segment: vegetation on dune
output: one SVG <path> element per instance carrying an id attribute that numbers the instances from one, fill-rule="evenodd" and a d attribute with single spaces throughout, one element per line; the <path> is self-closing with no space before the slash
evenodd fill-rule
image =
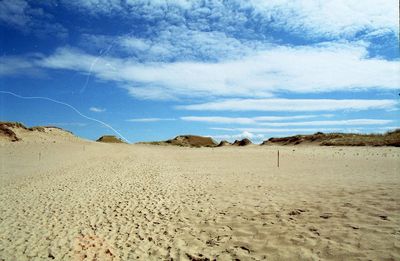
<path id="1" fill-rule="evenodd" d="M 182 136 L 178 136 L 173 139 L 165 141 L 168 144 L 180 146 L 195 147 L 214 147 L 217 145 L 215 141 L 212 138 L 193 135 L 180 135 Z"/>
<path id="2" fill-rule="evenodd" d="M 225 140 L 224 140 L 222 141 L 218 144 L 218 147 L 227 146 L 233 145 L 231 143 Z"/>
<path id="3" fill-rule="evenodd" d="M 21 140 L 20 139 L 19 136 L 18 138 L 15 132 L 10 128 L 8 123 L 5 123 L 1 122 L 0 125 L 0 136 L 5 138 L 13 142 Z"/>
<path id="4" fill-rule="evenodd" d="M 246 146 L 252 144 L 252 143 L 249 139 L 245 138 L 241 140 L 235 140 L 235 142 L 231 145 L 238 146 Z"/>
<path id="5" fill-rule="evenodd" d="M 67 130 L 58 127 L 52 126 L 37 126 L 28 128 L 23 124 L 19 122 L 0 122 L 0 136 L 5 138 L 13 142 L 22 140 L 22 138 L 17 135 L 14 130 L 17 129 L 22 129 L 26 131 L 30 131 L 35 132 L 33 131 L 42 132 L 46 132 L 46 129 L 56 129 L 73 134 L 73 133 Z"/>
<path id="6" fill-rule="evenodd" d="M 393 146 L 400 147 L 400 129 L 396 129 L 398 130 L 390 131 L 384 134 L 365 134 L 343 133 L 329 133 L 327 134 L 320 132 L 310 135 L 298 135 L 286 137 L 276 138 L 271 138 L 263 142 L 262 145 L 289 145 L 310 144 L 314 144 L 324 146 Z"/>
<path id="7" fill-rule="evenodd" d="M 98 142 L 109 143 L 126 143 L 119 138 L 113 135 L 105 135 L 103 137 L 102 135 L 99 139 L 95 140 Z"/>
<path id="8" fill-rule="evenodd" d="M 309 135 L 296 135 L 287 137 L 271 138 L 263 142 L 261 145 L 308 145 L 306 144 L 325 146 L 393 146 L 400 147 L 400 128 L 383 134 L 365 134 L 343 133 L 327 133 L 319 132 Z M 228 141 L 221 141 L 218 145 L 211 137 L 207 137 L 192 135 L 181 135 L 172 139 L 164 141 L 146 142 L 141 142 L 141 144 L 162 145 L 170 145 L 186 147 L 219 147 L 232 145 L 235 146 L 246 146 L 253 143 L 247 138 L 241 140 L 237 140 L 233 143 L 229 143 Z M 1 137 L 13 142 L 19 141 L 23 138 L 17 136 L 19 132 L 15 129 L 21 129 L 28 131 L 46 132 L 46 130 L 56 129 L 73 134 L 71 132 L 55 126 L 38 126 L 29 128 L 19 122 L 0 122 L 0 137 Z M 119 138 L 113 135 L 103 135 L 96 142 L 113 143 L 126 143 Z"/>

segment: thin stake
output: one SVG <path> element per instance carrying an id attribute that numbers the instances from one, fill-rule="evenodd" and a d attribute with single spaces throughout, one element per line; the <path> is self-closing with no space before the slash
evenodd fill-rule
<path id="1" fill-rule="evenodd" d="M 39 162 L 41 159 L 41 152 L 39 152 Z"/>
<path id="2" fill-rule="evenodd" d="M 278 149 L 277 156 L 277 166 L 279 169 L 280 163 L 280 156 L 279 151 Z"/>

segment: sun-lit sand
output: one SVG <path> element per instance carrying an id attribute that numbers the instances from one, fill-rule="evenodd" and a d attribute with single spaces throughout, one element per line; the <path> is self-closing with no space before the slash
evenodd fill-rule
<path id="1" fill-rule="evenodd" d="M 33 138 L 17 142 L 1 141 L 0 208 L 0 260 L 177 260 L 400 260 L 400 148 L 386 147 L 250 146 L 246 147 L 188 148 L 169 146 L 110 144 L 90 142 L 60 135 L 52 140 Z M 277 168 L 277 153 L 280 149 L 280 168 Z"/>

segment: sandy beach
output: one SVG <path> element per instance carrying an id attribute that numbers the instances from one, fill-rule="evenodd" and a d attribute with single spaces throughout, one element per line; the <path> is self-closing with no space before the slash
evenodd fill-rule
<path id="1" fill-rule="evenodd" d="M 400 149 L 391 147 L 381 148 L 371 147 L 263 146 L 209 148 L 186 148 L 170 146 L 107 144 L 76 140 L 72 141 L 64 139 L 56 141 L 1 143 L 0 212 L 0 260 L 221 260 L 400 260 Z M 277 150 L 280 150 L 280 168 L 277 167 Z"/>

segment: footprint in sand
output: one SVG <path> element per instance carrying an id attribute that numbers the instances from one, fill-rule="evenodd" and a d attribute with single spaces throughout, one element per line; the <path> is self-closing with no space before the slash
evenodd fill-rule
<path id="1" fill-rule="evenodd" d="M 75 239 L 74 246 L 74 260 L 78 261 L 83 260 L 95 260 L 114 261 L 118 261 L 119 257 L 116 255 L 116 251 L 107 243 L 105 239 L 95 235 L 86 235 L 84 236 L 80 236 Z"/>

